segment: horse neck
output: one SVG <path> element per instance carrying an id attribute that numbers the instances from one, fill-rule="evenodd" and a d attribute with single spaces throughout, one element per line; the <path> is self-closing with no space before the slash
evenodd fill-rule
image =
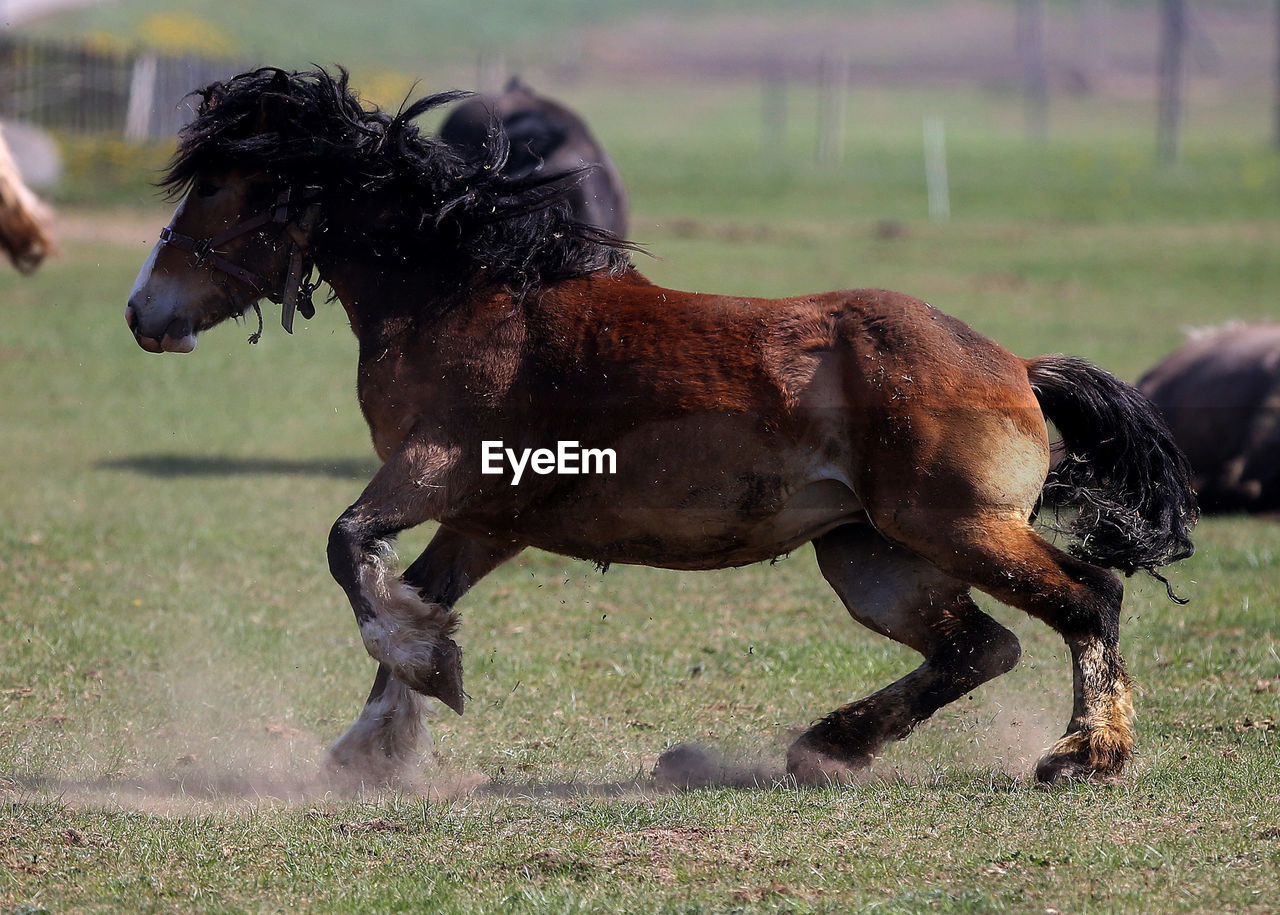
<path id="1" fill-rule="evenodd" d="M 478 312 L 483 312 L 497 295 L 476 296 L 454 288 L 442 288 L 432 271 L 401 266 L 392 268 L 366 263 L 357 258 L 341 258 L 317 265 L 321 276 L 330 286 L 346 311 L 352 330 L 361 344 L 362 352 L 384 352 L 390 347 L 426 342 L 444 347 L 459 328 L 470 325 Z"/>

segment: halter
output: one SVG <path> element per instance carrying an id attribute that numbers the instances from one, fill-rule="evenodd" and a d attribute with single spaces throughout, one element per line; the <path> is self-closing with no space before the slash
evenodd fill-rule
<path id="1" fill-rule="evenodd" d="M 316 285 L 302 282 L 306 258 L 301 245 L 295 237 L 290 255 L 289 269 L 282 289 L 277 293 L 268 292 L 266 278 L 230 260 L 214 249 L 233 239 L 270 225 L 288 226 L 291 188 L 286 188 L 280 192 L 271 208 L 216 234 L 199 239 L 176 232 L 168 225 L 160 231 L 160 243 L 173 246 L 195 255 L 197 265 L 206 264 L 247 284 L 260 296 L 282 305 L 281 323 L 287 333 L 293 334 L 294 311 L 299 311 L 309 320 L 316 313 L 310 297 Z M 318 213 L 318 204 L 312 202 L 297 221 L 296 226 L 303 235 L 309 231 Z"/>

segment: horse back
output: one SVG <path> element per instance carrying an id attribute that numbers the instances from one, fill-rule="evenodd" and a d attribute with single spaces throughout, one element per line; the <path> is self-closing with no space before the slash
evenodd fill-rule
<path id="1" fill-rule="evenodd" d="M 534 321 L 546 324 L 531 334 L 559 372 L 575 376 L 625 403 L 680 414 L 695 412 L 756 413 L 763 423 L 781 431 L 835 418 L 861 440 L 901 440 L 907 448 L 932 440 L 963 446 L 967 427 L 986 435 L 993 424 L 1039 442 L 1045 439 L 1044 420 L 1027 378 L 1026 362 L 959 321 L 910 296 L 878 289 L 850 289 L 778 300 L 684 293 L 649 284 L 635 273 L 631 277 L 590 280 L 561 287 Z"/>

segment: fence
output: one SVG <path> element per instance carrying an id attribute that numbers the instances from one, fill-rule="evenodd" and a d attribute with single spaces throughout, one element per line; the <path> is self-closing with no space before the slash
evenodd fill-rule
<path id="1" fill-rule="evenodd" d="M 173 136 L 195 113 L 188 95 L 195 88 L 226 78 L 245 67 L 233 62 L 145 53 L 91 49 L 84 45 L 0 35 L 0 118 L 21 121 L 44 127 L 76 131 L 117 133 L 136 141 Z"/>

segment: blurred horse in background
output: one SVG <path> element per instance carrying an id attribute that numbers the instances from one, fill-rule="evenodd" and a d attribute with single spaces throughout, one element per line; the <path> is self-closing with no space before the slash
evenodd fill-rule
<path id="1" fill-rule="evenodd" d="M 496 144 L 506 142 L 510 146 L 503 169 L 509 178 L 520 180 L 535 176 L 554 178 L 586 169 L 565 194 L 576 221 L 599 227 L 621 238 L 627 235 L 628 201 L 620 174 L 607 153 L 577 114 L 557 102 L 536 94 L 517 77 L 512 77 L 501 94 L 475 96 L 457 105 L 439 129 L 441 137 L 470 159 L 484 159 Z"/>
<path id="2" fill-rule="evenodd" d="M 1280 510 L 1280 324 L 1230 324 L 1195 332 L 1185 345 L 1172 353 L 1145 374 L 1136 385 L 1160 410 L 1177 442 L 1190 461 L 1202 509 L 1207 512 L 1272 512 Z"/>
<path id="3" fill-rule="evenodd" d="M 3 135 L 0 131 L 0 246 L 18 270 L 24 273 L 32 273 L 55 248 L 51 210 L 26 186 Z"/>

